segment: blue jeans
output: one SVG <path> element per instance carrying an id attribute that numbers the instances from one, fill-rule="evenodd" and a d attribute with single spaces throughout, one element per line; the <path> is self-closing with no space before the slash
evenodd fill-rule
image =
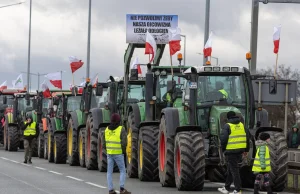
<path id="1" fill-rule="evenodd" d="M 126 171 L 124 159 L 124 154 L 112 155 L 107 154 L 107 158 L 108 162 L 107 167 L 107 176 L 108 188 L 109 190 L 113 190 L 114 189 L 113 184 L 113 176 L 112 178 L 114 166 L 114 163 L 115 161 L 119 169 L 120 173 L 120 188 L 125 188 Z"/>

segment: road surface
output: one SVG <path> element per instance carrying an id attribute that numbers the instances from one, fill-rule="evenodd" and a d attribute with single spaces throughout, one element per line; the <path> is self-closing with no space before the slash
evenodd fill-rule
<path id="1" fill-rule="evenodd" d="M 0 194 L 83 194 L 81 193 L 90 194 L 107 194 L 108 192 L 106 181 L 106 173 L 102 173 L 98 171 L 90 171 L 85 168 L 78 167 L 72 167 L 67 164 L 56 164 L 50 163 L 46 160 L 37 158 L 32 159 L 33 164 L 29 165 L 27 164 L 23 164 L 24 151 L 12 152 L 3 151 L 3 146 L 0 149 Z M 199 193 L 206 194 L 218 193 L 217 188 L 223 185 L 221 183 L 213 183 L 207 182 L 203 191 L 201 192 L 187 192 L 179 191 L 175 188 L 164 188 L 157 182 L 141 182 L 137 179 L 128 179 L 126 181 L 126 188 L 132 192 L 132 194 L 163 194 L 176 193 L 180 194 L 191 193 Z M 114 184 L 116 189 L 118 190 L 118 184 L 119 174 L 114 172 Z M 243 194 L 253 193 L 253 190 L 244 190 Z"/>

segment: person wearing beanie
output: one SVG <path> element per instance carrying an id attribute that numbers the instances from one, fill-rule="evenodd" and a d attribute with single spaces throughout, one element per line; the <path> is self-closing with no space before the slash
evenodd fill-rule
<path id="1" fill-rule="evenodd" d="M 292 130 L 288 133 L 288 137 L 287 139 L 288 147 L 291 148 L 298 148 L 300 145 L 300 135 L 299 128 L 297 124 L 295 124 L 292 128 Z"/>
<path id="2" fill-rule="evenodd" d="M 229 111 L 227 114 L 227 118 L 228 122 L 226 123 L 221 131 L 220 137 L 222 150 L 226 158 L 227 164 L 227 174 L 225 186 L 217 189 L 222 193 L 227 194 L 229 193 L 231 184 L 234 182 L 235 189 L 231 194 L 241 194 L 241 182 L 238 163 L 242 160 L 242 155 L 247 156 L 249 149 L 249 142 L 250 136 L 248 130 L 245 129 L 243 124 L 238 117 L 234 111 Z"/>
<path id="3" fill-rule="evenodd" d="M 127 191 L 125 188 L 126 171 L 124 158 L 124 154 L 126 150 L 127 142 L 127 134 L 125 129 L 121 124 L 121 122 L 120 115 L 116 113 L 112 113 L 111 120 L 110 124 L 105 130 L 102 137 L 102 145 L 105 150 L 106 150 L 107 158 L 107 180 L 108 184 L 109 194 L 116 194 L 116 191 L 114 190 L 113 181 L 113 176 L 112 178 L 113 173 L 114 163 L 116 162 L 120 172 L 120 193 L 123 194 L 131 194 L 131 192 Z"/>
<path id="4" fill-rule="evenodd" d="M 23 132 L 24 146 L 24 163 L 28 163 L 27 162 L 31 164 L 33 162 L 31 161 L 32 155 L 32 143 L 34 138 L 38 137 L 39 133 L 39 129 L 37 123 L 33 121 L 32 116 L 26 116 L 26 120 L 23 124 L 22 130 L 25 132 Z"/>
<path id="5" fill-rule="evenodd" d="M 267 190 L 267 194 L 272 194 L 272 192 L 270 184 L 270 176 L 269 174 L 271 170 L 271 165 L 270 154 L 269 149 L 267 145 L 270 139 L 270 135 L 267 133 L 261 133 L 259 136 L 259 141 L 258 139 L 255 143 L 257 150 L 256 149 L 256 154 L 254 162 L 252 169 L 253 173 L 256 174 L 256 178 L 254 184 L 254 194 L 259 194 L 260 184 L 262 177 L 264 180 L 264 185 Z"/>

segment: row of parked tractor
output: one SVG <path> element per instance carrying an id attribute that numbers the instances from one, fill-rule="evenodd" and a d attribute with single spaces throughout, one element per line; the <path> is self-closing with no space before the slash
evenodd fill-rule
<path id="1" fill-rule="evenodd" d="M 251 75 L 247 68 L 236 66 L 213 66 L 209 65 L 197 67 L 182 66 L 179 58 L 179 65 L 167 66 L 159 65 L 165 45 L 159 47 L 153 65 L 147 64 L 147 72 L 144 77 L 139 77 L 136 69 L 130 69 L 130 62 L 134 49 L 141 45 L 129 44 L 125 54 L 125 67 L 124 76 L 120 77 L 109 76 L 108 80 L 94 85 L 87 80 L 82 92 L 75 86 L 65 91 L 51 91 L 53 95 L 49 98 L 44 98 L 43 93 L 39 91 L 29 94 L 24 91 L 2 90 L 0 96 L 1 110 L 0 114 L 3 119 L 2 139 L 5 149 L 9 151 L 16 151 L 23 148 L 21 136 L 20 125 L 28 114 L 32 115 L 35 122 L 39 123 L 40 133 L 35 143 L 34 150 L 34 155 L 55 163 L 67 163 L 72 166 L 79 166 L 92 170 L 107 171 L 107 160 L 105 151 L 102 147 L 101 140 L 102 133 L 109 124 L 111 114 L 116 112 L 121 115 L 122 123 L 127 131 L 126 165 L 128 178 L 138 178 L 142 181 L 158 181 L 165 187 L 176 187 L 180 190 L 203 190 L 205 179 L 216 182 L 224 182 L 226 175 L 226 164 L 224 160 L 219 138 L 222 127 L 226 122 L 226 115 L 228 111 L 235 111 L 251 134 L 251 148 L 247 158 L 240 163 L 241 175 L 242 182 L 244 187 L 253 187 L 254 177 L 251 170 L 255 153 L 255 142 L 260 132 L 268 132 L 271 136 L 270 150 L 272 157 L 272 171 L 271 176 L 273 191 L 282 191 L 285 187 L 287 172 L 287 147 L 282 129 L 268 127 L 268 113 L 263 109 L 258 110 L 255 102 L 252 81 L 259 78 Z M 218 93 L 217 82 L 223 82 L 223 89 L 227 91 L 229 96 L 226 100 Z M 115 167 L 116 173 L 119 168 Z"/>

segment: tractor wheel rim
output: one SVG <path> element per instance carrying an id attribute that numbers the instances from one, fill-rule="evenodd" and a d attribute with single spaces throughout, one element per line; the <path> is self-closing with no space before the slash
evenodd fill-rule
<path id="1" fill-rule="evenodd" d="M 87 133 L 87 142 L 88 146 L 87 144 L 87 150 L 88 158 L 90 158 L 90 128 L 88 128 Z"/>
<path id="2" fill-rule="evenodd" d="M 82 143 L 83 145 L 82 137 L 80 137 L 79 140 L 79 154 L 81 160 L 83 157 L 82 158 L 83 154 L 83 149 L 82 151 L 83 146 Z"/>
<path id="3" fill-rule="evenodd" d="M 165 136 L 163 132 L 162 131 L 160 138 L 160 148 L 159 146 L 160 153 L 159 151 L 160 157 L 159 157 L 160 159 L 160 167 L 161 171 L 164 171 L 165 163 Z"/>
<path id="4" fill-rule="evenodd" d="M 127 137 L 128 141 L 127 145 L 126 152 L 127 159 L 129 164 L 131 163 L 131 152 L 132 144 L 131 146 L 132 142 L 132 131 L 130 127 L 128 131 L 128 135 Z"/>
<path id="5" fill-rule="evenodd" d="M 55 159 L 57 156 L 57 145 L 55 137 L 54 139 L 54 153 Z"/>
<path id="6" fill-rule="evenodd" d="M 71 127 L 68 131 L 68 153 L 70 157 L 72 154 L 72 147 L 73 143 L 72 145 L 73 132 Z"/>
<path id="7" fill-rule="evenodd" d="M 181 167 L 180 155 L 180 151 L 179 148 L 177 148 L 176 157 L 177 171 L 178 178 L 180 176 L 181 170 L 180 171 Z"/>
<path id="8" fill-rule="evenodd" d="M 50 155 L 51 139 L 51 134 L 49 130 L 48 135 L 48 155 Z"/>
<path id="9" fill-rule="evenodd" d="M 143 148 L 142 141 L 140 141 L 139 150 L 140 148 L 139 153 L 139 157 L 140 169 L 142 169 L 143 165 Z"/>

